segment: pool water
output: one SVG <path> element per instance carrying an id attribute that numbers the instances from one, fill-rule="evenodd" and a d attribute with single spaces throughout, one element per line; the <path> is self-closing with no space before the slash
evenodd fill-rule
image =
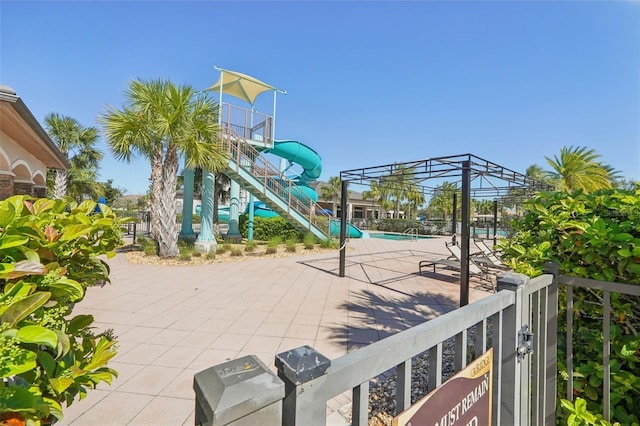
<path id="1" fill-rule="evenodd" d="M 406 240 L 425 239 L 429 239 L 433 236 L 425 235 L 416 235 L 396 233 L 384 233 L 374 232 L 369 234 L 371 238 L 374 238 L 390 240 L 397 240 L 402 241 Z"/>

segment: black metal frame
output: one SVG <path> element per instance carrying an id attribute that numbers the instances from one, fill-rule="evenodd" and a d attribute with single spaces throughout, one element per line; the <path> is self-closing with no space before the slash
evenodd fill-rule
<path id="1" fill-rule="evenodd" d="M 347 212 L 347 192 L 349 183 L 364 185 L 388 176 L 406 176 L 418 186 L 424 195 L 434 194 L 437 188 L 426 185 L 430 179 L 458 178 L 461 183 L 462 210 L 461 219 L 462 224 L 460 244 L 462 257 L 468 262 L 461 262 L 460 286 L 460 307 L 469 303 L 469 277 L 470 205 L 472 196 L 481 198 L 496 197 L 512 194 L 514 189 L 520 189 L 518 197 L 528 198 L 538 191 L 548 191 L 554 189 L 548 184 L 528 178 L 527 176 L 471 154 L 447 156 L 341 171 L 341 212 Z M 346 253 L 345 249 L 347 220 L 346 214 L 342 214 L 340 220 L 340 250 L 339 277 L 345 277 Z M 497 216 L 497 203 L 494 203 L 494 216 Z"/>

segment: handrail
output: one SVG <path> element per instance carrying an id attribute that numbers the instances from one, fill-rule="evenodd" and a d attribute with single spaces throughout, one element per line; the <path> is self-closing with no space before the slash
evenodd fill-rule
<path id="1" fill-rule="evenodd" d="M 403 234 L 410 235 L 412 241 L 416 241 L 418 238 L 418 229 L 416 228 L 407 228 L 403 233 Z"/>

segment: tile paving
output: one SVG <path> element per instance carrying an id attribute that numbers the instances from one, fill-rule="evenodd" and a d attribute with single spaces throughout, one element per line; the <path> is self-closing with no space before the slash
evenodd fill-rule
<path id="1" fill-rule="evenodd" d="M 257 355 L 275 371 L 274 358 L 277 353 L 308 344 L 330 358 L 336 358 L 358 348 L 455 309 L 458 303 L 459 286 L 452 274 L 418 276 L 418 261 L 427 258 L 438 258 L 445 254 L 444 237 L 417 241 L 391 241 L 376 239 L 352 240 L 348 242 L 346 277 L 338 277 L 338 252 L 271 259 L 254 259 L 240 262 L 198 266 L 165 266 L 129 264 L 124 253 L 110 260 L 112 284 L 101 287 L 90 288 L 86 297 L 73 312 L 94 314 L 98 329 L 112 328 L 118 337 L 120 350 L 110 364 L 120 375 L 111 386 L 101 384 L 84 399 L 65 409 L 64 425 L 194 425 L 195 399 L 192 386 L 195 373 L 219 363 L 248 354 Z M 350 402 L 350 393 L 343 393 L 327 403 L 327 412 L 336 424 L 337 410 Z M 470 301 L 477 300 L 489 294 L 490 288 L 471 279 Z"/>

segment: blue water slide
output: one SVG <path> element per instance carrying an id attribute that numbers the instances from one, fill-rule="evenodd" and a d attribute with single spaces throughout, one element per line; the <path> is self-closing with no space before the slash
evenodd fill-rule
<path id="1" fill-rule="evenodd" d="M 312 187 L 308 186 L 309 183 L 318 179 L 321 175 L 322 169 L 321 157 L 315 150 L 297 141 L 289 140 L 281 140 L 279 141 L 274 141 L 274 146 L 266 151 L 271 154 L 285 159 L 294 164 L 299 165 L 302 169 L 302 173 L 292 179 L 296 184 L 291 193 L 295 197 L 300 199 L 309 198 L 316 202 L 318 198 L 316 191 Z M 363 238 L 363 232 L 349 223 L 348 228 L 348 235 L 353 238 Z M 339 235 L 339 221 L 331 221 L 330 226 L 330 234 L 333 236 Z M 269 217 L 274 215 L 260 206 L 255 212 L 256 216 Z"/>

